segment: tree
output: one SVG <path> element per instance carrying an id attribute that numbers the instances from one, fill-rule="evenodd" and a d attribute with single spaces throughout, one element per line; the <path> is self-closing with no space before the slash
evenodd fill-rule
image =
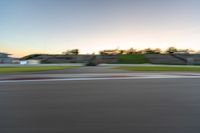
<path id="1" fill-rule="evenodd" d="M 137 50 L 132 48 L 131 48 L 127 50 L 126 49 L 125 54 L 137 54 Z"/>
<path id="2" fill-rule="evenodd" d="M 160 54 L 161 52 L 162 51 L 158 48 L 154 49 L 148 48 L 146 50 L 145 48 L 143 52 L 146 54 Z"/>
<path id="3" fill-rule="evenodd" d="M 79 53 L 79 49 L 70 49 L 72 50 L 68 50 L 62 53 L 65 55 L 78 55 Z"/>
<path id="4" fill-rule="evenodd" d="M 123 54 L 125 52 L 122 50 L 115 49 L 111 50 L 107 50 L 99 51 L 100 55 L 116 55 Z"/>
<path id="5" fill-rule="evenodd" d="M 178 49 L 174 47 L 169 47 L 166 51 L 166 53 L 170 53 L 171 54 L 179 51 L 178 50 Z"/>
<path id="6" fill-rule="evenodd" d="M 180 53 L 189 54 L 191 53 L 194 53 L 195 51 L 191 49 L 182 49 L 177 51 Z"/>
<path id="7" fill-rule="evenodd" d="M 119 54 L 123 54 L 125 51 L 126 50 L 119 50 Z"/>

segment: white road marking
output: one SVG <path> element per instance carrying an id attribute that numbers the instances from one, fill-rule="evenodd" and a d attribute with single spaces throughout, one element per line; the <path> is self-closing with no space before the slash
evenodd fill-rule
<path id="1" fill-rule="evenodd" d="M 134 77 L 106 77 L 96 78 L 92 77 L 94 78 L 89 77 L 73 78 L 67 78 L 55 79 L 57 78 L 53 79 L 42 79 L 36 80 L 38 79 L 34 80 L 1 80 L 0 83 L 11 83 L 14 82 L 12 83 L 20 82 L 18 83 L 23 82 L 41 82 L 56 81 L 80 81 L 95 80 L 119 80 L 134 79 L 168 79 L 172 78 L 170 79 L 181 78 L 200 78 L 200 76 L 185 76 L 169 75 L 153 75 L 155 76 L 150 76 Z"/>

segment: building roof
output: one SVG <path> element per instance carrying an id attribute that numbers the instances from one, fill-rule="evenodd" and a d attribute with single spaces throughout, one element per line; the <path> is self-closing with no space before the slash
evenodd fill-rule
<path id="1" fill-rule="evenodd" d="M 11 55 L 11 54 L 0 52 L 1 55 Z"/>

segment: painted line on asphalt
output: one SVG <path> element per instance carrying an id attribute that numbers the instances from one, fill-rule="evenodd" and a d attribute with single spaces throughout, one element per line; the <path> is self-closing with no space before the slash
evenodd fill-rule
<path id="1" fill-rule="evenodd" d="M 137 77 L 113 77 L 97 78 L 91 78 L 87 77 L 83 78 L 69 78 L 55 79 L 57 78 L 53 79 L 48 79 L 32 80 L 1 80 L 0 83 L 14 83 L 29 82 L 42 82 L 57 81 L 86 81 L 90 80 L 88 81 L 97 80 L 122 80 L 137 79 L 171 79 L 169 78 L 174 79 L 179 78 L 179 79 L 183 78 L 187 79 L 187 78 L 191 79 L 192 78 L 200 78 L 200 76 L 170 76 L 164 75 L 162 76 L 153 76 Z"/>

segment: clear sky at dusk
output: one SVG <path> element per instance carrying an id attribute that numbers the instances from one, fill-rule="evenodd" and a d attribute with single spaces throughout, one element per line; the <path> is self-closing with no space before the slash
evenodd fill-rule
<path id="1" fill-rule="evenodd" d="M 200 50 L 200 0 L 0 0 L 0 51 L 10 53 L 18 57 L 33 53 L 61 53 L 67 49 L 78 48 L 80 49 L 81 53 L 92 53 L 104 49 L 112 49 L 116 48 L 127 49 L 132 47 L 135 48 L 149 48 L 147 47 L 167 49 L 167 47 L 174 46 L 180 48 L 191 48 L 195 50 Z"/>

